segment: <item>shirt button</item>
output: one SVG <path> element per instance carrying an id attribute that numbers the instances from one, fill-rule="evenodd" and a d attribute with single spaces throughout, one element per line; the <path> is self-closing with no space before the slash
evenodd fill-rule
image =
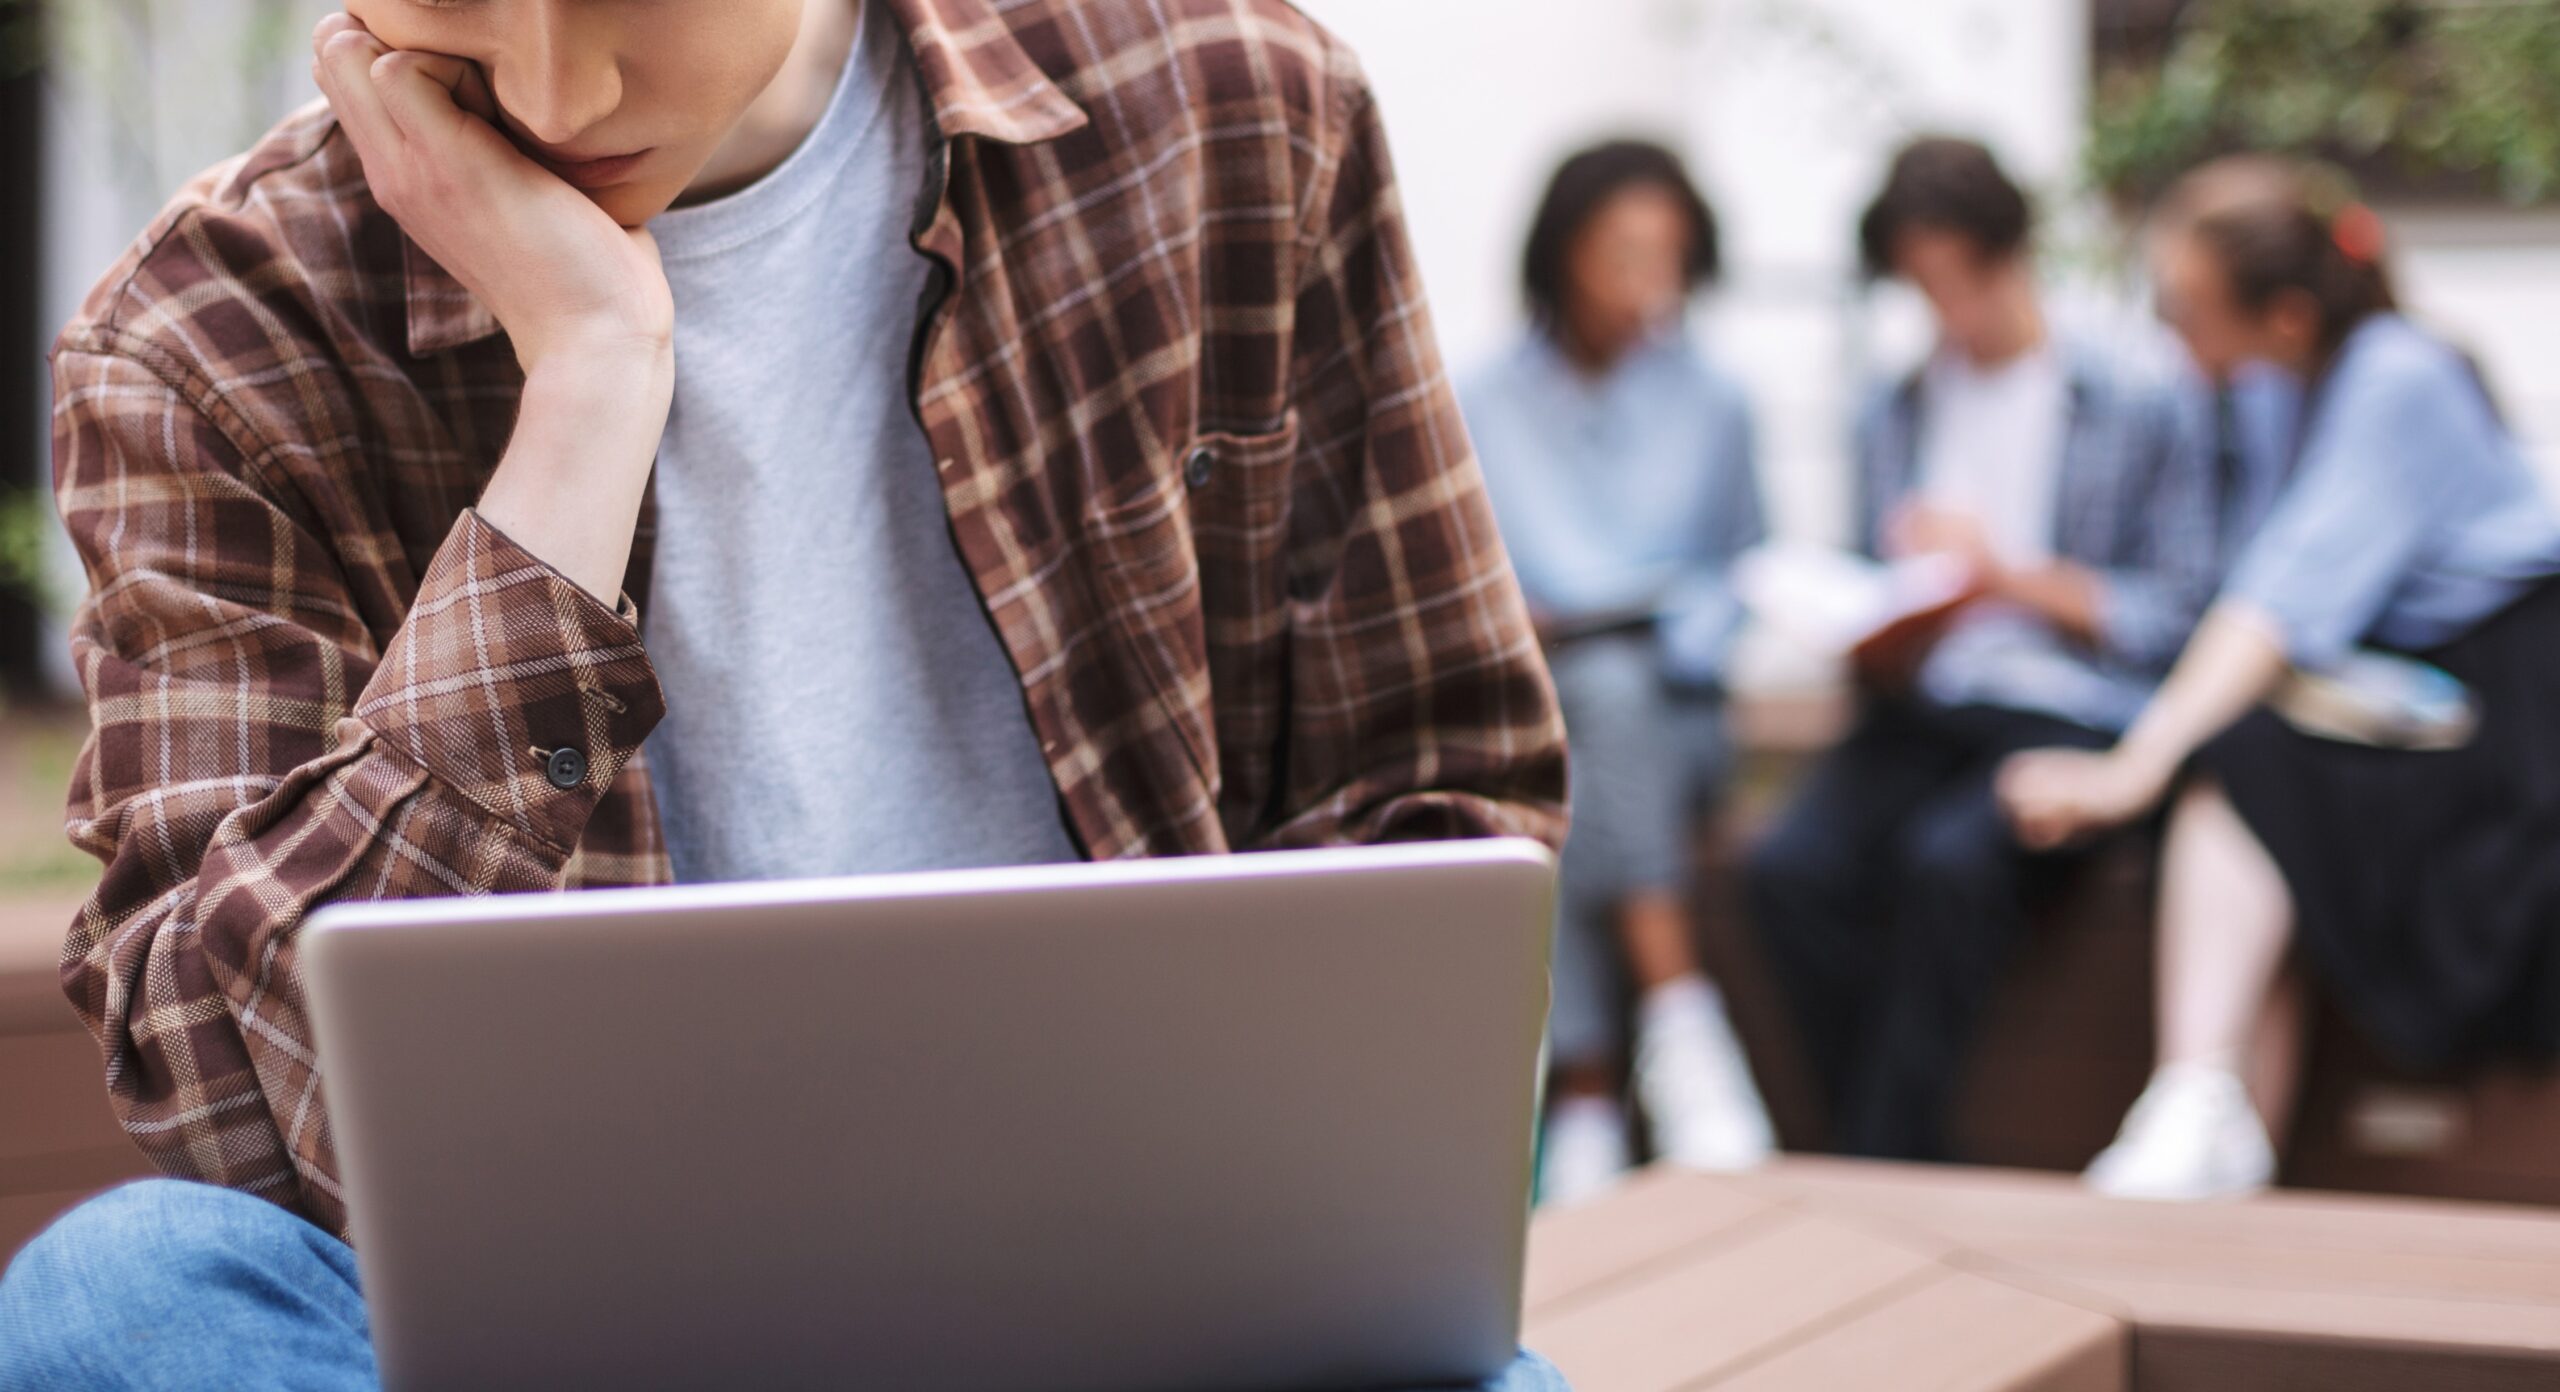
<path id="1" fill-rule="evenodd" d="M 585 781 L 588 767 L 586 757 L 581 750 L 571 747 L 564 747 L 554 751 L 548 758 L 545 768 L 546 778 L 554 787 L 565 791 L 577 788 Z"/>
<path id="2" fill-rule="evenodd" d="M 1192 451 L 1185 465 L 1184 478 L 1189 487 L 1195 489 L 1206 487 L 1213 475 L 1216 461 L 1214 452 L 1205 446 Z"/>

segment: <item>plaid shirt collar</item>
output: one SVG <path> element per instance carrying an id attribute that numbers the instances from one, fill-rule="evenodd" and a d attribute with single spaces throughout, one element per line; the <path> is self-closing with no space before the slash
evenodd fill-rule
<path id="1" fill-rule="evenodd" d="M 1056 139 L 1087 127 L 1090 117 L 1032 59 L 990 0 L 885 0 L 907 34 L 924 94 L 940 140 L 967 136 L 1009 145 L 1032 145 Z M 484 340 L 502 332 L 497 320 L 452 275 L 411 242 L 404 243 L 408 352 L 422 358 Z"/>

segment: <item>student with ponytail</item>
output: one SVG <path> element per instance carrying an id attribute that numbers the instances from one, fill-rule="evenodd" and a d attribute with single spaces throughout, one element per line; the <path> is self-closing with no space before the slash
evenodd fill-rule
<path id="1" fill-rule="evenodd" d="M 2560 522 L 2467 359 L 2398 313 L 2380 219 L 2302 167 L 2243 157 L 2192 173 L 2166 202 L 2154 248 L 2162 312 L 2206 370 L 2222 378 L 2261 363 L 2298 377 L 2306 392 L 2289 475 L 2171 677 L 2112 751 L 2033 751 L 2003 769 L 2002 800 L 2025 841 L 2051 847 L 2134 820 L 2173 796 L 2160 901 L 2159 1069 L 2089 1181 L 2122 1196 L 2190 1200 L 2243 1193 L 2269 1184 L 2298 1069 L 2303 982 L 2334 998 L 2365 1036 L 2408 1066 L 2445 1067 L 2498 1047 L 2560 1055 L 2560 581 Z M 2376 671 L 2433 695 L 2452 713 L 2431 723 L 2324 719 L 2310 694 L 2373 691 Z"/>

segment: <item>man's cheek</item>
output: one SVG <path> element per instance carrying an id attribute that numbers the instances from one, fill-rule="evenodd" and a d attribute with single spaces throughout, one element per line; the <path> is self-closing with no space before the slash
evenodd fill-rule
<path id="1" fill-rule="evenodd" d="M 380 42 L 393 49 L 473 57 L 469 35 L 457 24 L 438 21 L 434 15 L 422 15 L 413 3 L 387 3 L 383 0 L 347 0 L 344 11 L 364 25 Z"/>
<path id="2" fill-rule="evenodd" d="M 394 47 L 408 47 L 401 40 L 407 29 L 415 27 L 394 6 L 374 0 L 348 0 L 344 7 L 345 13 L 354 18 L 383 42 Z"/>

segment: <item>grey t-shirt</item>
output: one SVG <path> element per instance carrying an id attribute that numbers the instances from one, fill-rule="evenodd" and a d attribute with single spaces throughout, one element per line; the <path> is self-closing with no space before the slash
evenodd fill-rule
<path id="1" fill-rule="evenodd" d="M 645 634 L 669 709 L 647 747 L 675 874 L 681 882 L 728 881 L 1058 861 L 1076 858 L 1015 674 L 953 544 L 930 449 L 907 401 L 908 356 L 928 267 L 907 236 L 924 169 L 926 129 L 905 40 L 869 6 L 844 77 L 817 129 L 779 169 L 737 195 L 662 215 L 654 224 L 676 305 L 676 386 L 655 476 L 659 525 Z"/>

